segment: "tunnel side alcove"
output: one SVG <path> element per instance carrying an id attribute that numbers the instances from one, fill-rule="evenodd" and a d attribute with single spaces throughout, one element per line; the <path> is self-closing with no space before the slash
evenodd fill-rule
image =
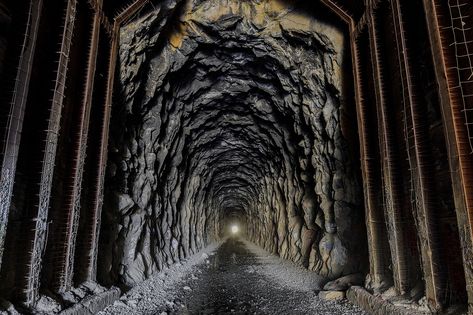
<path id="1" fill-rule="evenodd" d="M 346 27 L 320 3 L 308 4 L 298 1 L 210 1 L 165 2 L 144 7 L 137 16 L 120 29 L 120 43 L 109 147 L 109 161 L 102 221 L 107 228 L 102 230 L 99 258 L 100 275 L 104 283 L 121 283 L 130 287 L 165 267 L 186 257 L 226 234 L 222 232 L 232 220 L 240 222 L 248 239 L 273 253 L 332 279 L 340 276 L 362 271 L 367 264 L 366 236 L 359 176 L 359 158 L 350 60 Z"/>

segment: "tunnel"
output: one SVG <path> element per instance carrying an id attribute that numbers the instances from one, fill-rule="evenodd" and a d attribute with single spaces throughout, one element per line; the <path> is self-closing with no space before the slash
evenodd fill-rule
<path id="1" fill-rule="evenodd" d="M 194 8 L 176 7 L 173 28 L 166 31 L 167 42 L 151 31 L 160 16 L 122 28 L 119 55 L 120 61 L 116 113 L 112 113 L 110 152 L 110 201 L 105 207 L 123 229 L 111 236 L 118 249 L 111 254 L 113 265 L 117 257 L 124 268 L 116 274 L 127 284 L 141 280 L 168 264 L 187 256 L 222 234 L 222 224 L 229 216 L 239 220 L 247 237 L 272 252 L 331 277 L 358 270 L 361 262 L 353 253 L 366 250 L 355 238 L 363 238 L 360 190 L 348 143 L 342 133 L 340 112 L 354 101 L 344 101 L 343 76 L 345 42 L 341 31 L 336 27 L 306 15 L 307 11 L 318 12 L 317 8 L 287 8 L 287 16 L 282 17 L 272 3 L 232 3 L 206 2 Z M 149 247 L 164 249 L 155 253 L 149 252 Z"/>
<path id="2" fill-rule="evenodd" d="M 65 0 L 53 3 L 42 0 L 0 0 L 0 313 L 9 314 L 473 314 L 473 135 L 473 4 L 468 0 Z"/>

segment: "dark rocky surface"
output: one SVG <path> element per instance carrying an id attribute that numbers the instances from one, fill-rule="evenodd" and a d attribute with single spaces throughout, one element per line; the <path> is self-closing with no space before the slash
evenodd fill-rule
<path id="1" fill-rule="evenodd" d="M 140 284 L 114 305 L 105 310 L 101 315 L 123 314 L 275 314 L 365 314 L 360 309 L 345 301 L 325 301 L 317 297 L 317 290 L 310 289 L 298 282 L 308 278 L 314 288 L 319 288 L 323 280 L 321 276 L 307 277 L 305 271 L 293 266 L 281 269 L 284 264 L 282 260 L 271 256 L 249 243 L 237 238 L 229 238 L 214 252 L 204 254 L 203 261 L 195 266 L 180 280 L 174 283 L 172 287 L 166 289 L 166 294 L 162 293 L 161 284 L 158 289 L 147 284 L 154 279 L 147 281 L 142 289 Z"/>
<path id="2" fill-rule="evenodd" d="M 348 105 L 341 73 L 344 66 L 345 40 L 340 26 L 327 22 L 318 7 L 305 4 L 262 0 L 234 2 L 213 0 L 181 2 L 166 1 L 121 29 L 118 83 L 113 115 L 107 197 L 105 204 L 105 222 L 110 227 L 100 263 L 102 277 L 132 286 L 168 265 L 181 260 L 221 236 L 230 222 L 238 222 L 249 239 L 269 251 L 332 279 L 360 271 L 360 263 L 365 257 L 363 222 L 360 193 L 346 136 L 342 131 L 343 118 L 341 113 Z"/>
<path id="3" fill-rule="evenodd" d="M 7 38 L 9 26 L 11 22 L 11 18 L 7 9 L 4 4 L 0 3 L 0 79 L 2 76 L 4 59 L 7 46 Z"/>
<path id="4" fill-rule="evenodd" d="M 266 314 L 309 313 L 306 307 L 310 305 L 315 296 L 315 292 L 300 294 L 296 292 L 291 292 L 286 288 L 274 284 L 274 281 L 253 271 L 251 267 L 259 264 L 256 256 L 247 249 L 241 241 L 234 239 L 229 239 L 217 250 L 216 254 L 209 258 L 209 264 L 200 266 L 197 273 L 199 278 L 194 280 L 192 276 L 184 280 L 184 285 L 178 295 L 183 297 L 184 308 L 180 313 L 203 314 L 221 314 L 225 313 L 248 314 Z"/>

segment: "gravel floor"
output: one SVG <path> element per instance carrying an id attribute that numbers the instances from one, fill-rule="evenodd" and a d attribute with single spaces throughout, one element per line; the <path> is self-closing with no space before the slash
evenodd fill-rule
<path id="1" fill-rule="evenodd" d="M 338 302 L 328 302 L 320 299 L 315 295 L 323 280 L 315 274 L 299 268 L 264 251 L 252 244 L 236 238 L 229 238 L 219 246 L 214 245 L 180 265 L 176 265 L 135 287 L 118 301 L 99 314 L 103 315 L 116 314 L 223 314 L 366 314 L 360 309 L 346 301 Z"/>

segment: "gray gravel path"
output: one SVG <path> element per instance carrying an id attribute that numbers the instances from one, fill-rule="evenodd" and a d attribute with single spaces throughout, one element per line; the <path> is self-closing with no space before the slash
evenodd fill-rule
<path id="1" fill-rule="evenodd" d="M 245 241 L 235 238 L 228 238 L 221 246 L 209 249 L 179 266 L 174 266 L 169 270 L 154 277 L 134 288 L 113 305 L 107 308 L 101 315 L 118 314 L 134 315 L 138 314 L 284 314 L 366 314 L 357 307 L 346 301 L 339 302 L 325 301 L 318 298 L 316 292 L 321 286 L 323 279 L 312 273 L 294 266 L 276 257 Z"/>

